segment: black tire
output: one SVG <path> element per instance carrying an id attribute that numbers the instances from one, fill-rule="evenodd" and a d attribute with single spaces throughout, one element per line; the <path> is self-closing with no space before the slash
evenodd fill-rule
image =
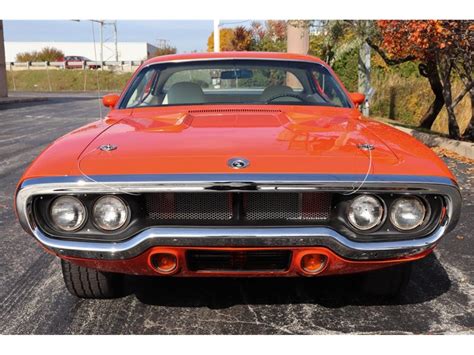
<path id="1" fill-rule="evenodd" d="M 386 268 L 365 273 L 362 279 L 362 290 L 366 295 L 393 298 L 400 296 L 406 288 L 410 280 L 412 268 L 412 262 L 406 262 L 398 265 Z"/>
<path id="2" fill-rule="evenodd" d="M 124 275 L 115 273 L 102 272 L 94 269 L 79 266 L 64 260 L 61 260 L 62 271 L 64 280 L 66 287 L 71 294 L 80 298 L 93 298 L 97 299 L 114 298 L 119 297 L 123 295 L 123 283 Z"/>

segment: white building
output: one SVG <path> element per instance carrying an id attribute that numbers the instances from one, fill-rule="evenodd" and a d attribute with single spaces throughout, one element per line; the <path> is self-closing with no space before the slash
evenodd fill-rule
<path id="1" fill-rule="evenodd" d="M 5 42 L 5 50 L 6 62 L 14 62 L 17 54 L 24 52 L 39 51 L 46 47 L 53 47 L 62 51 L 67 56 L 83 56 L 93 61 L 100 61 L 100 43 L 96 42 L 95 47 L 93 42 Z M 158 48 L 146 42 L 118 42 L 118 61 L 137 61 L 144 60 L 152 56 Z M 104 43 L 103 50 L 103 61 L 115 61 L 115 43 Z"/>

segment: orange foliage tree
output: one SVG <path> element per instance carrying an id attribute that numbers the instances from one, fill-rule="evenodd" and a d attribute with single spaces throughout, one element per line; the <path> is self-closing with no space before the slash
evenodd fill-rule
<path id="1" fill-rule="evenodd" d="M 221 28 L 219 32 L 220 32 L 220 50 L 223 51 L 232 51 L 233 49 L 232 41 L 234 37 L 234 30 L 230 28 Z M 213 31 L 209 37 L 208 37 L 207 48 L 210 53 L 214 50 L 214 33 Z"/>
<path id="2" fill-rule="evenodd" d="M 242 26 L 239 26 L 234 29 L 233 37 L 231 42 L 232 44 L 233 50 L 238 51 L 247 51 L 251 49 L 253 42 L 253 35 L 252 31 Z"/>
<path id="3" fill-rule="evenodd" d="M 390 64 L 410 60 L 420 61 L 420 73 L 428 78 L 432 89 L 435 95 L 435 99 L 420 123 L 422 127 L 430 128 L 444 104 L 448 113 L 449 135 L 453 138 L 460 138 L 460 133 L 454 112 L 454 108 L 469 91 L 472 103 L 474 98 L 472 79 L 473 41 L 472 33 L 473 27 L 473 21 L 420 20 L 403 21 L 399 20 L 381 20 L 376 23 L 380 33 L 379 44 L 375 44 L 373 40 L 367 39 L 368 43 Z M 454 71 L 458 74 L 464 85 L 464 89 L 455 99 L 452 94 L 452 83 Z M 466 138 L 472 139 L 474 134 L 474 116 L 464 134 Z"/>
<path id="4" fill-rule="evenodd" d="M 165 45 L 165 46 L 157 48 L 157 50 L 153 53 L 152 57 L 160 56 L 165 55 L 176 54 L 177 52 L 177 48 L 170 45 Z"/>
<path id="5" fill-rule="evenodd" d="M 248 51 L 252 49 L 253 43 L 253 35 L 252 31 L 242 26 L 239 26 L 233 29 L 231 28 L 224 28 L 220 29 L 220 51 Z M 208 51 L 214 51 L 214 31 L 208 38 Z"/>

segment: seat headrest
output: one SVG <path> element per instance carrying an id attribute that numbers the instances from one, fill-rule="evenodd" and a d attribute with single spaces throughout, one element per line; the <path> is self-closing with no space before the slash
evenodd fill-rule
<path id="1" fill-rule="evenodd" d="M 180 82 L 171 86 L 167 93 L 167 98 L 168 104 L 184 104 L 205 103 L 205 97 L 201 87 L 197 84 L 190 82 Z"/>

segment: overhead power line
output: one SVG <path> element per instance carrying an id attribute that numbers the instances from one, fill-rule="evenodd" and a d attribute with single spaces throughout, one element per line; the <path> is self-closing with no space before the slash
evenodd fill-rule
<path id="1" fill-rule="evenodd" d="M 241 20 L 243 21 L 229 22 L 225 22 L 220 24 L 220 27 L 227 25 L 241 24 L 243 23 L 250 22 L 253 20 Z"/>

